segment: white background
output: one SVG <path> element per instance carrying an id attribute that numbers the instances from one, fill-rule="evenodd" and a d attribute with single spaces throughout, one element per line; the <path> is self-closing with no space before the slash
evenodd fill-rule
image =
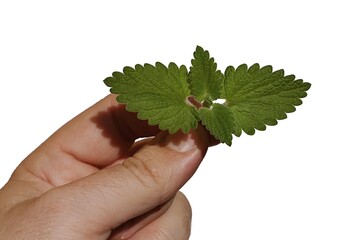
<path id="1" fill-rule="evenodd" d="M 166 63 L 171 61 L 189 66 L 196 44 L 210 50 L 222 71 L 228 65 L 259 63 L 263 66 L 269 64 L 276 69 L 284 68 L 286 72 L 313 84 L 308 96 L 298 109 L 275 127 L 271 127 L 250 137 L 244 135 L 234 141 L 232 148 L 222 145 L 210 149 L 200 169 L 183 190 L 193 205 L 193 240 L 206 239 L 360 239 L 360 200 L 359 107 L 359 34 L 360 10 L 355 1 L 198 1 L 37 1 L 12 1 L 0 1 L 0 186 L 6 183 L 15 166 L 54 131 L 71 118 L 107 94 L 109 89 L 101 81 L 116 70 L 139 63 L 160 61 Z"/>

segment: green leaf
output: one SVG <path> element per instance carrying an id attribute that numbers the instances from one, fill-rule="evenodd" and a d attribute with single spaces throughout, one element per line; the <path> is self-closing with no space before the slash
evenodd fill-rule
<path id="1" fill-rule="evenodd" d="M 138 118 L 144 120 L 148 120 L 150 125 L 159 125 L 160 130 L 167 130 L 171 133 L 174 133 L 181 129 L 184 133 L 188 133 L 191 128 L 196 128 L 198 123 L 198 112 L 192 105 L 187 103 L 187 98 L 190 94 L 189 85 L 187 79 L 187 69 L 183 65 L 179 67 L 174 63 L 170 63 L 168 67 L 160 63 L 156 63 L 155 66 L 149 64 L 141 65 L 136 65 L 135 68 L 127 67 L 123 68 L 123 73 L 119 72 L 114 72 L 112 76 L 104 80 L 105 84 L 110 87 L 112 93 L 118 94 L 117 101 L 126 105 L 126 110 L 138 113 Z"/>
<path id="2" fill-rule="evenodd" d="M 179 67 L 174 63 L 170 63 L 167 67 L 161 63 L 138 65 L 133 68 L 125 67 L 122 72 L 114 72 L 112 76 L 103 80 L 112 93 L 118 94 L 117 101 L 126 105 L 127 110 L 138 113 L 138 119 L 148 120 L 149 125 L 158 125 L 161 130 L 168 130 L 171 134 L 181 130 L 187 134 L 191 128 L 196 128 L 200 120 L 203 124 L 216 139 L 231 146 L 232 142 L 232 135 L 240 136 L 244 130 L 245 134 L 253 135 L 258 130 L 265 130 L 267 125 L 276 125 L 278 121 L 287 117 L 287 113 L 295 112 L 297 106 L 303 104 L 301 99 L 307 96 L 306 92 L 312 85 L 300 79 L 295 79 L 294 75 L 285 75 L 283 70 L 273 71 L 271 66 L 260 67 L 257 63 L 248 68 L 245 63 L 236 68 L 229 66 L 223 74 L 217 69 L 217 65 L 209 53 L 201 47 L 197 46 L 189 73 L 183 64 Z M 226 101 L 219 105 L 219 98 Z"/>
<path id="3" fill-rule="evenodd" d="M 245 63 L 236 68 L 229 66 L 226 70 L 222 97 L 226 99 L 226 104 L 232 112 L 235 120 L 235 129 L 234 134 L 239 137 L 243 131 L 252 136 L 256 130 L 265 130 L 267 125 L 276 125 L 278 120 L 285 119 L 288 113 L 295 111 L 295 107 L 302 104 L 301 98 L 307 95 L 306 91 L 310 88 L 311 84 L 300 80 L 296 80 L 294 75 L 285 76 L 283 70 L 273 71 L 271 66 L 267 66 L 260 68 L 259 64 L 254 64 L 249 69 Z"/>
<path id="4" fill-rule="evenodd" d="M 215 138 L 225 143 L 230 146 L 232 142 L 232 134 L 234 130 L 235 125 L 234 124 L 234 119 L 231 110 L 227 107 L 221 104 L 215 103 L 209 108 L 200 108 L 199 112 L 199 116 L 202 122 L 205 126 Z"/>
<path id="5" fill-rule="evenodd" d="M 189 78 L 191 93 L 200 102 L 206 99 L 211 100 L 215 100 L 220 97 L 220 93 L 222 86 L 222 75 L 221 71 L 217 70 L 217 65 L 214 60 L 214 58 L 210 58 L 209 52 L 204 50 L 201 46 L 197 46 L 196 50 L 194 53 L 194 59 L 191 60 L 192 66 L 190 69 Z"/>

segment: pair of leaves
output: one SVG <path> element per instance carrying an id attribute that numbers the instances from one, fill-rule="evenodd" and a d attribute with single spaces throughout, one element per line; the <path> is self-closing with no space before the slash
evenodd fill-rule
<path id="1" fill-rule="evenodd" d="M 295 112 L 295 106 L 302 104 L 301 98 L 307 95 L 306 91 L 310 88 L 311 84 L 295 79 L 294 75 L 285 75 L 283 70 L 273 71 L 271 66 L 260 67 L 258 63 L 248 67 L 245 63 L 235 68 L 231 66 L 227 67 L 224 74 L 217 69 L 217 65 L 209 53 L 198 45 L 191 62 L 190 73 L 184 65 L 178 66 L 173 62 L 166 66 L 158 62 L 154 65 L 146 64 L 133 67 L 125 67 L 122 72 L 114 72 L 111 76 L 103 80 L 113 94 L 118 94 L 117 101 L 126 105 L 127 111 L 138 112 L 138 119 L 147 120 L 150 125 L 158 125 L 160 129 L 174 133 L 180 130 L 187 134 L 191 128 L 196 128 L 200 120 L 215 138 L 230 146 L 232 142 L 232 135 L 240 136 L 243 131 L 252 136 L 256 130 L 265 130 L 267 125 L 276 125 L 277 121 L 287 117 L 286 113 Z M 218 99 L 224 99 L 225 103 L 221 104 L 213 102 Z"/>

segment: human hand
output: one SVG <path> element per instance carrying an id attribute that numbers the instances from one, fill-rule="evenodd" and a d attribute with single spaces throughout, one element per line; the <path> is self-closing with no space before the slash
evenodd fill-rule
<path id="1" fill-rule="evenodd" d="M 16 169 L 8 182 L 0 191 L 0 236 L 2 240 L 11 239 L 125 239 L 188 239 L 190 232 L 191 208 L 184 195 L 178 191 L 193 174 L 203 158 L 210 143 L 208 133 L 200 126 L 186 135 L 181 133 L 170 135 L 165 132 L 160 132 L 158 128 L 137 119 L 135 114 L 127 112 L 124 107 L 115 101 L 114 96 L 110 95 L 74 118 L 56 132 L 25 159 Z M 156 136 L 137 141 L 137 138 Z"/>

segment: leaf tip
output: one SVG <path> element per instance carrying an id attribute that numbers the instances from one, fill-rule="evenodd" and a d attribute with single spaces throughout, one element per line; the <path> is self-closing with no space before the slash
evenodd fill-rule
<path id="1" fill-rule="evenodd" d="M 196 51 L 199 51 L 204 52 L 203 46 L 202 48 L 200 45 L 197 45 L 196 47 Z"/>

